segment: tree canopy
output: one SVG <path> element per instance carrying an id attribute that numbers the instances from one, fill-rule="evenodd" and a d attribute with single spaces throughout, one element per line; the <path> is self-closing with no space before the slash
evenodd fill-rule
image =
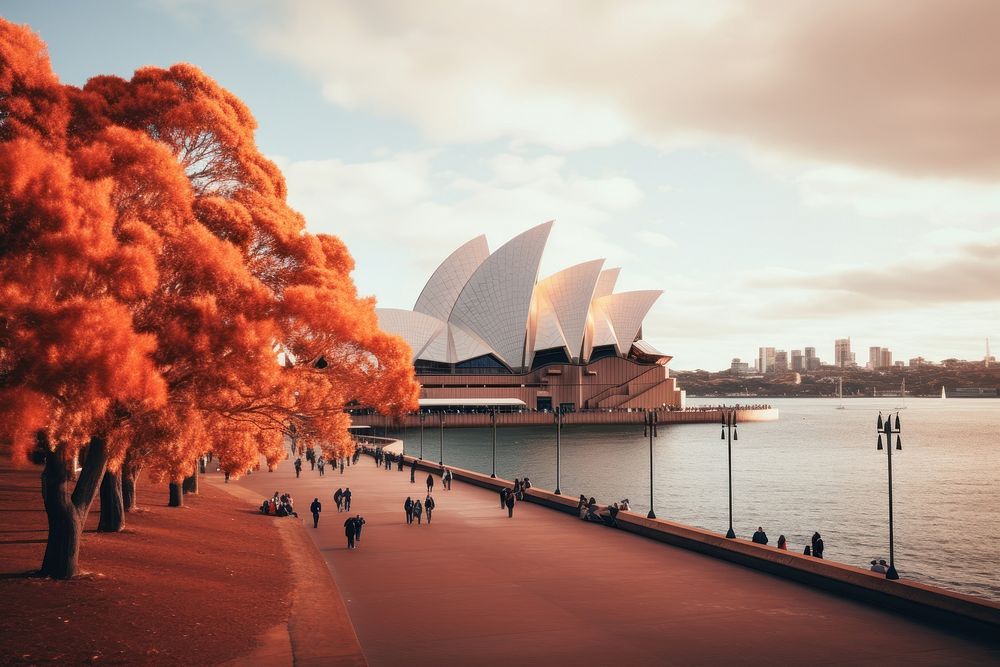
<path id="1" fill-rule="evenodd" d="M 391 414 L 415 409 L 418 389 L 405 342 L 378 329 L 373 299 L 359 297 L 351 278 L 354 262 L 339 238 L 308 233 L 303 217 L 288 206 L 284 176 L 255 146 L 253 115 L 241 101 L 191 64 L 141 68 L 129 79 L 97 75 L 80 88 L 61 84 L 51 69 L 44 43 L 27 29 L 0 19 L 0 445 L 16 459 L 33 458 L 66 467 L 84 448 L 103 453 L 84 462 L 116 470 L 129 455 L 166 480 L 178 481 L 191 472 L 198 457 L 212 450 L 228 473 L 238 476 L 264 456 L 271 465 L 284 455 L 283 436 L 293 428 L 302 443 L 323 447 L 330 456 L 351 453 L 344 404 L 354 401 Z M 94 493 L 81 492 L 71 511 L 86 513 Z"/>

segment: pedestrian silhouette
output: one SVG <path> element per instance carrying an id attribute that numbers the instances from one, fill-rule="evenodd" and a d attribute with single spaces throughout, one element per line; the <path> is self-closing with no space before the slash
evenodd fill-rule
<path id="1" fill-rule="evenodd" d="M 429 494 L 433 491 L 434 479 L 432 475 L 428 474 L 426 482 L 427 486 L 427 490 Z"/>
<path id="2" fill-rule="evenodd" d="M 515 495 L 512 493 L 508 493 L 506 497 L 505 504 L 508 511 L 508 517 L 512 519 L 512 515 L 515 502 Z"/>
<path id="3" fill-rule="evenodd" d="M 297 458 L 294 462 L 294 466 L 296 478 L 299 478 L 302 467 L 302 463 L 301 458 Z"/>
<path id="4" fill-rule="evenodd" d="M 314 498 L 314 500 L 310 506 L 310 510 L 312 514 L 314 522 L 314 528 L 317 528 L 320 515 L 322 508 L 321 504 L 318 498 Z"/>
<path id="5" fill-rule="evenodd" d="M 408 496 L 404 504 L 404 509 L 406 513 L 406 524 L 412 524 L 413 516 L 413 506 L 414 504 L 412 498 Z"/>
<path id="6" fill-rule="evenodd" d="M 424 507 L 426 512 L 427 520 L 430 525 L 432 517 L 432 512 L 436 505 L 436 504 L 432 496 L 428 495 L 427 496 L 424 503 Z"/>
<path id="7" fill-rule="evenodd" d="M 345 535 L 347 539 L 347 549 L 355 549 L 355 541 L 357 533 L 356 526 L 356 520 L 352 517 L 346 520 L 344 524 L 345 530 Z"/>

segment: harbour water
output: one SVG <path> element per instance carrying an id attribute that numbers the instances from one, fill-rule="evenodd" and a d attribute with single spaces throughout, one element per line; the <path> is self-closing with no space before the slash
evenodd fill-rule
<path id="1" fill-rule="evenodd" d="M 770 399 L 782 416 L 778 422 L 740 424 L 738 441 L 733 443 L 734 527 L 738 536 L 748 538 L 760 524 L 773 544 L 784 533 L 791 549 L 801 552 L 815 530 L 824 537 L 826 559 L 863 567 L 873 558 L 888 558 L 887 456 L 876 448 L 876 415 L 901 408 L 902 451 L 893 451 L 894 507 L 897 567 L 902 577 L 1000 601 L 1000 437 L 1000 399 L 845 399 L 840 411 L 837 399 Z M 716 424 L 662 425 L 654 444 L 654 508 L 658 517 L 721 532 L 728 528 L 726 445 Z M 560 491 L 566 496 L 593 495 L 601 504 L 629 498 L 635 511 L 649 511 L 649 445 L 641 426 L 617 427 L 563 427 Z M 534 486 L 554 490 L 556 478 L 555 428 L 505 427 L 498 429 L 497 475 L 506 478 L 529 476 Z M 444 463 L 488 473 L 491 469 L 491 429 L 445 429 Z M 440 431 L 431 417 L 423 433 L 423 457 L 438 460 Z M 420 433 L 413 428 L 404 433 L 407 454 L 419 455 Z M 713 399 L 688 404 L 735 404 L 739 401 Z"/>

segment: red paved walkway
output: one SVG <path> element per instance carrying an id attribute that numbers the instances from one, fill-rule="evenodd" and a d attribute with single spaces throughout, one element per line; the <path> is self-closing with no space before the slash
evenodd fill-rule
<path id="1" fill-rule="evenodd" d="M 529 503 L 519 504 L 510 520 L 492 492 L 458 483 L 447 493 L 435 477 L 437 507 L 432 525 L 406 525 L 402 506 L 407 494 L 424 496 L 426 472 L 411 486 L 408 472 L 383 471 L 364 455 L 357 466 L 321 478 L 307 466 L 298 480 L 287 462 L 275 473 L 258 473 L 237 483 L 266 496 L 277 490 L 291 492 L 345 599 L 364 652 L 371 665 L 608 665 L 829 664 L 912 665 L 999 664 L 1000 651 L 878 610 L 749 569 L 572 518 Z M 331 495 L 341 485 L 352 487 L 354 507 L 367 521 L 359 550 L 347 551 L 342 525 L 347 516 L 337 514 Z M 316 495 L 325 506 L 319 529 L 314 531 L 306 508 Z"/>

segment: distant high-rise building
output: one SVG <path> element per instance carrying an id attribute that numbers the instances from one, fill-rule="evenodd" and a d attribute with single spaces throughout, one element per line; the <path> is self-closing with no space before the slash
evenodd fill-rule
<path id="1" fill-rule="evenodd" d="M 789 370 L 789 361 L 787 352 L 783 350 L 776 350 L 774 357 L 774 372 L 785 372 Z"/>
<path id="2" fill-rule="evenodd" d="M 771 347 L 760 347 L 759 349 L 757 369 L 759 373 L 765 373 L 772 372 L 775 362 L 775 348 Z"/>
<path id="3" fill-rule="evenodd" d="M 834 364 L 839 367 L 852 367 L 856 365 L 855 360 L 855 355 L 851 351 L 851 339 L 835 339 L 835 359 Z"/>
<path id="4" fill-rule="evenodd" d="M 730 373 L 734 375 L 744 375 L 749 374 L 750 370 L 748 362 L 741 361 L 741 358 L 733 358 L 731 362 Z"/>
<path id="5" fill-rule="evenodd" d="M 893 365 L 891 351 L 887 348 L 877 346 L 869 347 L 869 362 L 868 366 L 873 370 L 884 368 L 891 368 Z"/>
<path id="6" fill-rule="evenodd" d="M 801 350 L 792 350 L 790 358 L 790 366 L 791 370 L 799 372 L 807 369 L 805 358 Z"/>
<path id="7" fill-rule="evenodd" d="M 926 359 L 921 356 L 909 359 L 909 367 L 916 367 L 926 365 L 929 363 Z"/>
<path id="8" fill-rule="evenodd" d="M 805 362 L 804 360 L 806 370 L 811 371 L 819 370 L 821 366 L 821 360 L 816 355 L 816 351 L 814 347 L 806 347 L 804 350 Z"/>

